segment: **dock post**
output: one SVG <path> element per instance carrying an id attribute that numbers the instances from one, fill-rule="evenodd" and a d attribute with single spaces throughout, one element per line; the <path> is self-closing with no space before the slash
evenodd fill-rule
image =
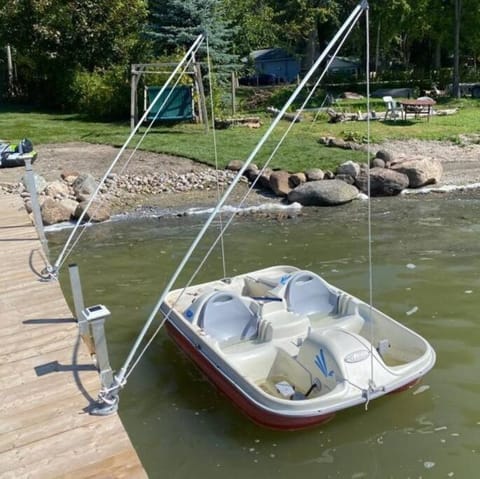
<path id="1" fill-rule="evenodd" d="M 98 318 L 89 320 L 90 325 L 95 346 L 95 349 L 97 364 L 99 371 L 102 389 L 108 389 L 113 383 L 113 373 L 110 365 L 105 331 L 105 317 Z"/>
<path id="2" fill-rule="evenodd" d="M 34 223 L 44 252 L 48 259 L 48 245 L 44 231 L 39 202 L 38 203 L 38 199 L 33 170 L 31 160 L 30 158 L 24 158 L 26 174 L 25 177 L 27 189 L 30 194 L 30 196 L 32 207 L 32 211 L 34 219 Z"/>
<path id="3" fill-rule="evenodd" d="M 101 391 L 107 391 L 112 385 L 114 381 L 113 372 L 110 365 L 106 338 L 105 333 L 105 319 L 110 316 L 110 311 L 103 305 L 100 304 L 85 308 L 80 312 L 80 316 L 88 325 L 92 337 L 96 360 L 96 365 L 100 374 L 101 386 Z M 105 400 L 101 401 L 103 404 L 98 403 L 90 409 L 90 414 L 101 415 L 107 415 L 116 411 L 118 406 L 118 397 L 112 402 L 107 404 Z"/>
<path id="4" fill-rule="evenodd" d="M 82 312 L 85 308 L 83 294 L 78 266 L 75 264 L 70 264 L 68 268 L 72 294 L 74 303 L 75 316 L 77 320 L 79 329 L 79 333 L 87 347 L 91 357 L 95 358 L 95 347 L 88 322 Z"/>

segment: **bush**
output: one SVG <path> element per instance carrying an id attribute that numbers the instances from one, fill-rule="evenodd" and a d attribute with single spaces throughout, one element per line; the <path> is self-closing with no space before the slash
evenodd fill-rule
<path id="1" fill-rule="evenodd" d="M 128 118 L 130 105 L 130 88 L 126 72 L 123 67 L 113 67 L 106 71 L 98 70 L 93 72 L 77 71 L 73 76 L 72 83 L 69 88 L 70 92 L 68 100 L 66 102 L 71 109 L 92 118 L 105 120 L 120 119 Z"/>

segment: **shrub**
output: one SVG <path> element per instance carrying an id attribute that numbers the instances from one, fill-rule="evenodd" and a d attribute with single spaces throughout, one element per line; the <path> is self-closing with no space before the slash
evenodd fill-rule
<path id="1" fill-rule="evenodd" d="M 70 95 L 67 102 L 71 109 L 92 118 L 99 119 L 123 119 L 128 118 L 130 105 L 130 88 L 126 72 L 123 67 L 113 67 L 107 70 L 97 70 L 93 72 L 78 71 L 73 75 L 72 83 L 70 87 Z"/>

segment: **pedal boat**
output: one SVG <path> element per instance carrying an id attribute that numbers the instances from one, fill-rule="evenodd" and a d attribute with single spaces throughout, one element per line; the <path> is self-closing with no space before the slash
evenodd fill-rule
<path id="1" fill-rule="evenodd" d="M 256 423 L 275 429 L 300 429 L 323 423 L 331 419 L 338 411 L 361 404 L 392 392 L 406 389 L 417 383 L 435 364 L 435 352 L 428 342 L 419 335 L 388 316 L 355 297 L 333 286 L 316 274 L 289 266 L 276 266 L 229 278 L 171 291 L 161 305 L 169 335 L 221 392 Z"/>

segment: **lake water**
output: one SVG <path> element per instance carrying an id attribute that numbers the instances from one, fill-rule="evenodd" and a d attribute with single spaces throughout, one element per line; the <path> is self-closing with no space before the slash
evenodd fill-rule
<path id="1" fill-rule="evenodd" d="M 371 402 L 367 411 L 361 406 L 339 413 L 330 424 L 299 432 L 276 432 L 260 428 L 248 420 L 209 384 L 162 331 L 132 375 L 121 394 L 120 415 L 150 478 L 238 478 L 243 477 L 310 478 L 475 478 L 480 468 L 480 316 L 480 199 L 430 195 L 422 198 L 397 198 L 372 201 L 373 301 L 377 307 L 430 340 L 438 355 L 436 366 L 416 388 Z M 203 217 L 172 217 L 118 221 L 89 228 L 70 260 L 79 264 L 87 306 L 102 302 L 113 312 L 106 329 L 113 368 L 119 368 L 163 288 L 200 227 Z M 368 253 L 366 203 L 358 201 L 338 208 L 304 209 L 304 214 L 288 220 L 262 217 L 240 217 L 225 236 L 227 275 L 279 264 L 290 264 L 315 271 L 334 284 L 368 301 Z M 215 251 L 197 281 L 223 276 L 219 251 Z M 49 234 L 50 247 L 56 252 L 65 239 L 66 231 Z M 69 297 L 68 275 L 63 274 L 62 286 Z M 187 269 L 191 271 L 201 258 L 196 256 Z"/>

